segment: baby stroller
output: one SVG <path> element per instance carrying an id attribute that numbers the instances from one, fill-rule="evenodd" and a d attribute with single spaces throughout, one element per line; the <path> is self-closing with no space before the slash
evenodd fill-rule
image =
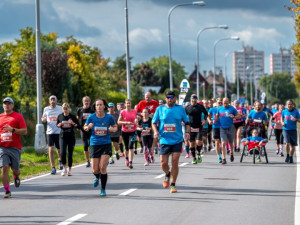
<path id="1" fill-rule="evenodd" d="M 246 156 L 251 155 L 253 158 L 253 164 L 255 164 L 256 156 L 261 157 L 265 156 L 266 163 L 268 163 L 268 159 L 266 150 L 265 146 L 268 141 L 268 139 L 264 139 L 260 147 L 259 142 L 251 141 L 249 141 L 249 143 L 247 143 L 247 139 L 245 137 L 243 140 L 242 138 L 243 147 L 244 145 L 243 150 L 241 154 L 241 158 L 240 161 L 242 164 L 243 157 Z"/>
<path id="2" fill-rule="evenodd" d="M 260 137 L 267 139 L 266 135 L 266 131 L 265 126 L 262 120 L 256 119 L 251 120 L 253 119 L 251 119 L 246 125 L 246 133 L 247 137 L 251 136 L 252 129 L 257 129 Z"/>

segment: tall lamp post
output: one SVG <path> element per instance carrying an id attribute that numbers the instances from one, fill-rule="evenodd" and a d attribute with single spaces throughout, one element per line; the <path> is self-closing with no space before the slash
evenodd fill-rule
<path id="1" fill-rule="evenodd" d="M 214 70 L 213 74 L 214 72 L 213 77 L 213 96 L 215 99 L 216 95 L 216 79 L 215 81 L 216 77 L 216 46 L 220 41 L 231 40 L 239 40 L 239 37 L 235 36 L 231 36 L 233 37 L 222 38 L 216 41 L 215 40 L 214 47 L 214 64 L 213 68 Z"/>
<path id="2" fill-rule="evenodd" d="M 126 32 L 125 36 L 126 40 L 125 42 L 126 48 L 126 65 L 127 83 L 127 99 L 129 99 L 131 98 L 130 89 L 130 64 L 129 47 L 129 39 L 128 22 L 128 13 L 127 0 L 125 0 L 125 28 Z"/>
<path id="3" fill-rule="evenodd" d="M 173 81 L 172 68 L 172 64 L 171 47 L 171 41 L 170 24 L 170 17 L 173 10 L 178 7 L 183 6 L 188 6 L 192 5 L 205 6 L 205 2 L 201 1 L 196 1 L 191 3 L 179 4 L 174 6 L 169 10 L 168 15 L 168 37 L 169 55 L 169 72 L 170 86 L 170 90 L 173 90 Z"/>
<path id="4" fill-rule="evenodd" d="M 197 49 L 196 53 L 197 61 L 197 67 L 196 71 L 197 81 L 196 83 L 197 87 L 197 96 L 199 100 L 199 95 L 200 89 L 199 84 L 200 86 L 199 75 L 199 38 L 201 33 L 206 30 L 211 29 L 215 29 L 219 28 L 224 29 L 228 29 L 228 26 L 226 25 L 217 25 L 219 26 L 207 27 L 206 27 L 198 31 L 197 36 Z"/>

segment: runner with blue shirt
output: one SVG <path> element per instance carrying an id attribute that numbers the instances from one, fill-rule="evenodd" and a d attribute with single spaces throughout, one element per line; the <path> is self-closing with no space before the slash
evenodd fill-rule
<path id="1" fill-rule="evenodd" d="M 185 139 L 190 139 L 190 134 L 189 136 L 190 131 L 189 120 L 183 107 L 183 106 L 175 104 L 176 102 L 176 97 L 174 91 L 168 91 L 166 94 L 166 104 L 158 107 L 156 111 L 152 120 L 152 126 L 154 133 L 154 137 L 159 138 L 160 148 L 160 157 L 162 170 L 165 172 L 165 177 L 163 181 L 163 187 L 168 188 L 171 180 L 170 193 L 176 193 L 177 191 L 175 184 L 179 171 L 178 165 L 182 147 L 183 137 L 182 129 L 181 124 L 183 121 L 185 124 Z M 172 167 L 170 172 L 169 161 L 169 156 L 172 155 Z"/>
<path id="2" fill-rule="evenodd" d="M 256 127 L 261 127 L 259 128 L 265 129 L 265 125 L 267 124 L 268 120 L 268 119 L 265 112 L 261 111 L 263 110 L 261 102 L 257 101 L 254 104 L 254 109 L 250 111 L 250 112 L 247 117 L 246 121 L 246 125 L 247 124 L 253 123 Z M 262 138 L 266 138 L 266 136 L 265 132 L 261 134 Z"/>
<path id="3" fill-rule="evenodd" d="M 235 128 L 233 123 L 233 119 L 240 119 L 240 114 L 239 116 L 238 112 L 233 106 L 229 105 L 229 99 L 227 98 L 223 98 L 223 106 L 219 107 L 217 111 L 216 118 L 220 120 L 221 127 L 220 128 L 220 134 L 222 145 L 222 164 L 227 164 L 226 159 L 226 143 L 228 142 L 230 146 L 230 161 L 232 162 L 234 161 L 233 148 L 233 143 L 235 131 Z"/>
<path id="4" fill-rule="evenodd" d="M 297 109 L 296 108 L 295 103 L 291 99 L 286 102 L 287 109 L 286 109 L 282 111 L 281 122 L 283 126 L 283 131 L 282 131 L 284 139 L 284 141 L 286 144 L 286 150 L 287 156 L 285 162 L 288 163 L 293 163 L 293 155 L 295 150 L 295 146 L 297 146 L 297 122 L 300 122 L 300 115 Z"/>
<path id="5" fill-rule="evenodd" d="M 118 129 L 114 119 L 111 115 L 107 114 L 104 110 L 107 110 L 108 106 L 104 99 L 97 99 L 93 105 L 94 113 L 89 116 L 84 126 L 84 130 L 87 132 L 91 130 L 92 134 L 90 140 L 90 156 L 92 163 L 92 167 L 95 178 L 93 182 L 93 186 L 96 187 L 99 185 L 99 177 L 101 181 L 101 191 L 100 196 L 102 197 L 107 195 L 105 190 L 107 181 L 107 167 L 109 159 L 112 154 L 111 138 L 110 137 L 109 132 L 116 132 Z"/>

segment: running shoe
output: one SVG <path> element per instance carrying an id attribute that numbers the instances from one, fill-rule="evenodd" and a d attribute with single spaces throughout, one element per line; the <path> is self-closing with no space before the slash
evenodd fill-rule
<path id="1" fill-rule="evenodd" d="M 100 196 L 101 197 L 105 197 L 106 196 L 106 192 L 105 189 L 101 189 Z"/>
<path id="2" fill-rule="evenodd" d="M 72 174 L 71 170 L 68 170 L 68 171 L 67 175 L 70 176 L 72 176 Z"/>
<path id="3" fill-rule="evenodd" d="M 118 161 L 120 157 L 118 153 L 116 153 L 116 158 Z"/>
<path id="4" fill-rule="evenodd" d="M 155 154 L 158 154 L 158 148 L 156 146 L 154 150 Z"/>
<path id="5" fill-rule="evenodd" d="M 222 159 L 221 156 L 218 156 L 218 162 L 221 163 L 222 163 Z"/>
<path id="6" fill-rule="evenodd" d="M 189 154 L 186 154 L 185 158 L 189 158 Z"/>
<path id="7" fill-rule="evenodd" d="M 170 177 L 166 176 L 165 177 L 163 181 L 163 186 L 164 188 L 168 188 L 170 184 Z"/>
<path id="8" fill-rule="evenodd" d="M 59 170 L 62 170 L 63 168 L 63 166 L 62 161 L 59 161 Z"/>
<path id="9" fill-rule="evenodd" d="M 177 193 L 177 190 L 175 186 L 170 186 L 170 193 Z"/>
<path id="10" fill-rule="evenodd" d="M 119 155 L 120 157 L 124 157 L 124 153 L 122 151 Z"/>
<path id="11" fill-rule="evenodd" d="M 137 155 L 137 149 L 135 149 L 134 152 L 135 155 Z"/>
<path id="12" fill-rule="evenodd" d="M 280 156 L 283 157 L 284 157 L 284 154 L 281 150 Z"/>
<path id="13" fill-rule="evenodd" d="M 201 155 L 198 155 L 197 161 L 198 163 L 202 163 L 202 159 Z"/>
<path id="14" fill-rule="evenodd" d="M 149 164 L 148 160 L 144 165 L 144 166 L 148 166 Z"/>
<path id="15" fill-rule="evenodd" d="M 90 163 L 91 162 L 87 161 L 86 166 L 87 168 L 90 167 Z"/>
<path id="16" fill-rule="evenodd" d="M 65 176 L 67 173 L 67 169 L 65 169 L 61 172 L 61 176 Z"/>
<path id="17" fill-rule="evenodd" d="M 143 148 L 141 148 L 140 153 L 143 153 Z"/>
<path id="18" fill-rule="evenodd" d="M 223 159 L 222 162 L 223 166 L 225 164 L 227 164 L 227 163 L 226 159 Z"/>
<path id="19" fill-rule="evenodd" d="M 290 157 L 288 155 L 285 160 L 286 163 L 289 163 L 290 161 Z"/>
<path id="20" fill-rule="evenodd" d="M 155 161 L 154 156 L 151 156 L 151 163 L 154 163 Z"/>
<path id="21" fill-rule="evenodd" d="M 208 151 L 210 152 L 212 148 L 212 146 L 210 144 L 208 147 Z"/>
<path id="22" fill-rule="evenodd" d="M 109 164 L 114 164 L 114 161 L 111 157 L 109 160 Z"/>
<path id="23" fill-rule="evenodd" d="M 277 156 L 279 154 L 280 150 L 278 148 L 276 151 Z"/>
<path id="24" fill-rule="evenodd" d="M 230 156 L 230 161 L 233 162 L 234 160 L 234 155 L 232 153 Z"/>
<path id="25" fill-rule="evenodd" d="M 289 163 L 295 163 L 293 161 L 293 157 L 290 157 L 289 159 Z"/>
<path id="26" fill-rule="evenodd" d="M 129 169 L 133 169 L 133 167 L 132 163 L 129 163 L 129 167 L 128 165 Z"/>
<path id="27" fill-rule="evenodd" d="M 125 165 L 128 166 L 129 166 L 129 162 L 128 159 L 125 159 Z"/>
<path id="28" fill-rule="evenodd" d="M 197 164 L 197 159 L 195 157 L 192 162 L 192 164 Z"/>
<path id="29" fill-rule="evenodd" d="M 10 191 L 6 191 L 4 195 L 4 198 L 11 198 L 11 192 Z"/>
<path id="30" fill-rule="evenodd" d="M 93 181 L 93 187 L 96 188 L 99 184 L 99 179 L 95 177 Z"/>
<path id="31" fill-rule="evenodd" d="M 20 181 L 19 177 L 16 177 L 14 180 L 14 184 L 17 189 L 20 185 Z"/>
<path id="32" fill-rule="evenodd" d="M 227 154 L 231 153 L 230 152 L 230 150 L 227 150 Z"/>
<path id="33" fill-rule="evenodd" d="M 54 175 L 56 174 L 56 169 L 54 168 L 52 168 L 51 174 Z"/>
<path id="34" fill-rule="evenodd" d="M 261 162 L 261 158 L 259 157 L 258 156 L 257 162 L 260 163 Z"/>
<path id="35" fill-rule="evenodd" d="M 237 148 L 237 152 L 240 152 L 240 148 Z"/>

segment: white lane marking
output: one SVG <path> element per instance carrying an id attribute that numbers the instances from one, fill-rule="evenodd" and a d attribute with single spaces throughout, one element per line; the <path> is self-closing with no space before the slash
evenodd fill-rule
<path id="1" fill-rule="evenodd" d="M 182 167 L 189 164 L 189 163 L 186 162 L 181 164 L 180 163 L 179 167 Z"/>
<path id="2" fill-rule="evenodd" d="M 129 194 L 137 190 L 138 189 L 130 189 L 120 194 L 118 194 L 124 196 Z"/>
<path id="3" fill-rule="evenodd" d="M 294 224 L 296 225 L 300 225 L 300 212 L 299 214 L 300 206 L 300 155 L 299 142 L 295 152 L 296 153 L 297 169 L 296 181 L 295 200 L 295 205 L 294 220 Z M 298 139 L 299 141 L 299 138 Z"/>
<path id="4" fill-rule="evenodd" d="M 161 178 L 165 176 L 165 174 L 162 174 L 155 177 L 155 179 L 157 179 Z"/>
<path id="5" fill-rule="evenodd" d="M 80 219 L 87 215 L 88 214 L 77 214 L 77 215 L 66 220 L 62 222 L 57 224 L 58 225 L 66 225 L 70 224 L 75 221 Z"/>
<path id="6" fill-rule="evenodd" d="M 45 174 L 38 176 L 23 180 L 21 180 L 21 183 L 23 183 L 33 180 L 48 176 L 50 175 L 50 173 L 46 173 L 48 174 Z M 81 167 L 87 164 L 81 164 L 73 167 L 72 168 L 72 169 L 75 168 Z M 10 185 L 14 185 L 14 183 L 10 183 Z M 2 186 L 0 186 L 0 189 L 4 187 Z"/>

